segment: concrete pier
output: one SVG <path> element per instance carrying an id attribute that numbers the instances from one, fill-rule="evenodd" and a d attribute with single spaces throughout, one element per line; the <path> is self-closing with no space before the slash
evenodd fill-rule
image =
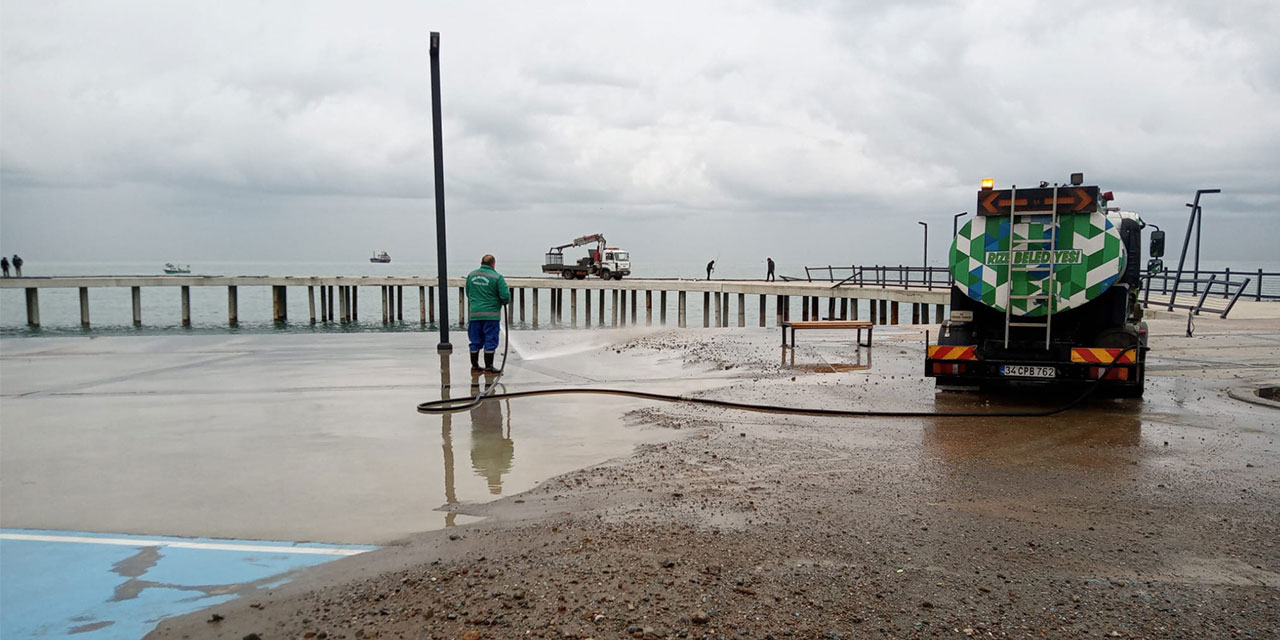
<path id="1" fill-rule="evenodd" d="M 949 293 L 944 287 L 932 290 L 879 287 L 834 286 L 829 283 L 654 279 L 611 280 L 507 277 L 508 282 L 519 301 L 521 323 L 565 325 L 566 305 L 569 316 L 567 326 L 622 326 L 639 324 L 642 304 L 645 325 L 667 326 L 668 292 L 677 292 L 676 325 L 688 328 L 688 293 L 703 293 L 703 327 L 734 327 L 733 300 L 737 298 L 736 327 L 747 326 L 748 296 L 754 296 L 760 325 L 790 320 L 794 312 L 792 297 L 799 297 L 801 319 L 858 319 L 860 300 L 867 300 L 873 321 L 884 325 L 898 322 L 898 304 L 912 304 L 911 320 L 918 323 L 939 322 L 945 317 Z M 228 293 L 228 324 L 238 324 L 238 288 L 242 286 L 269 286 L 272 290 L 272 321 L 288 323 L 288 289 L 295 287 L 307 287 L 308 322 L 359 322 L 358 296 L 361 287 L 379 287 L 383 304 L 383 320 L 387 324 L 404 321 L 404 286 L 419 288 L 419 320 L 423 325 L 436 323 L 436 291 L 426 278 L 413 276 L 361 277 L 339 276 L 227 276 L 97 276 L 89 277 L 28 278 L 0 280 L 0 288 L 21 288 L 27 291 L 28 325 L 40 326 L 39 288 L 79 288 L 81 326 L 89 326 L 89 288 L 129 287 L 133 300 L 133 321 L 136 327 L 142 324 L 141 294 L 144 288 L 179 287 L 183 302 L 177 318 L 159 321 L 187 325 L 191 323 L 190 292 L 191 287 L 226 286 Z M 463 278 L 449 278 L 447 285 L 457 288 L 458 309 L 450 324 L 466 328 L 467 304 Z M 542 311 L 539 290 L 548 289 L 549 314 Z M 579 323 L 577 290 L 583 290 L 584 313 Z M 315 309 L 315 287 L 320 289 L 319 313 Z M 531 318 L 527 297 L 533 295 Z M 822 299 L 826 299 L 826 314 L 821 313 Z M 935 306 L 931 319 L 928 310 L 929 304 Z"/>

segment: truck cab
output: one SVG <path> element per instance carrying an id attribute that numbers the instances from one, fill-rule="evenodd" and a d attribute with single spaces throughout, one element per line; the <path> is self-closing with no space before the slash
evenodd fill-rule
<path id="1" fill-rule="evenodd" d="M 610 247 L 605 249 L 604 253 L 600 261 L 600 268 L 601 272 L 608 271 L 615 280 L 631 273 L 631 265 L 629 256 L 629 252 L 615 247 Z"/>

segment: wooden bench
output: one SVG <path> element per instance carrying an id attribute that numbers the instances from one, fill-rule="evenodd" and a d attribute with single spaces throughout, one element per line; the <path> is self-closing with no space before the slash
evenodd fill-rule
<path id="1" fill-rule="evenodd" d="M 873 324 L 869 321 L 785 321 L 781 324 L 782 330 L 782 346 L 794 348 L 795 344 L 795 331 L 799 330 L 822 329 L 852 329 L 857 330 L 857 342 L 859 346 L 871 347 Z M 861 339 L 862 329 L 867 329 L 867 339 L 864 344 Z M 791 340 L 788 346 L 787 329 L 791 329 Z"/>

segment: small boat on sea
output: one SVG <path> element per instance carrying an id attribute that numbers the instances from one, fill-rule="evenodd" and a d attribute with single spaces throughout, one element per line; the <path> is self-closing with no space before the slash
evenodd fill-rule
<path id="1" fill-rule="evenodd" d="M 191 273 L 191 269 L 189 265 L 179 265 L 172 263 L 165 263 L 163 270 L 165 274 L 187 274 Z"/>
<path id="2" fill-rule="evenodd" d="M 374 253 L 370 260 L 371 263 L 391 263 L 391 258 L 387 252 L 383 251 L 379 251 Z"/>

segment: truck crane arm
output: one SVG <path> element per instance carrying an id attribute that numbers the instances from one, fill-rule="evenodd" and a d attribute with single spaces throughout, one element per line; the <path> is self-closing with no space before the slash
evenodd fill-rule
<path id="1" fill-rule="evenodd" d="M 605 239 L 603 235 L 598 233 L 577 238 L 570 243 L 551 247 L 550 251 L 559 252 L 566 248 L 579 246 L 598 242 L 602 247 L 605 243 Z"/>

